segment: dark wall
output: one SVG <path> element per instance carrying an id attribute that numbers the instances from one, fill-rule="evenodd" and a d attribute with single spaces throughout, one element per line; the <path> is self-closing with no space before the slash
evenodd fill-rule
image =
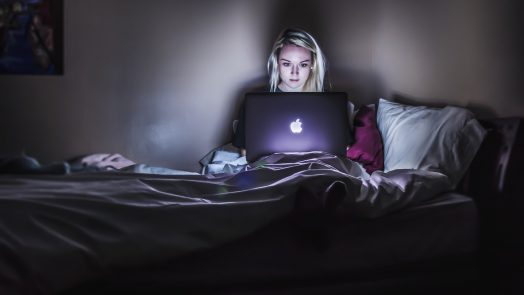
<path id="1" fill-rule="evenodd" d="M 300 26 L 316 35 L 328 58 L 335 90 L 347 91 L 356 103 L 374 102 L 379 97 L 402 95 L 423 103 L 447 103 L 472 107 L 480 116 L 524 116 L 524 103 L 520 96 L 521 63 L 518 25 L 520 19 L 517 1 L 459 0 L 394 0 L 349 1 L 321 0 L 224 0 L 210 1 L 66 0 L 64 6 L 65 17 L 64 40 L 64 76 L 0 76 L 0 154 L 15 154 L 24 151 L 46 163 L 88 153 L 120 153 L 138 162 L 187 170 L 198 170 L 198 160 L 211 149 L 228 141 L 232 120 L 244 91 L 266 83 L 265 65 L 272 41 L 284 26 Z"/>
<path id="2" fill-rule="evenodd" d="M 522 10 L 518 1 L 465 0 L 455 1 L 448 0 L 432 1 L 399 0 L 401 1 L 382 1 L 379 19 L 379 28 L 376 39 L 373 69 L 380 77 L 383 94 L 390 96 L 397 95 L 412 97 L 417 100 L 454 104 L 466 106 L 477 112 L 479 116 L 515 116 L 524 114 L 524 100 L 521 96 L 522 64 L 522 39 L 520 30 L 522 22 Z"/>

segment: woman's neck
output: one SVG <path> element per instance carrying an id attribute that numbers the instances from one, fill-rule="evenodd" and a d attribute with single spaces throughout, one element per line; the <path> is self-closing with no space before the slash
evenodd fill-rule
<path id="1" fill-rule="evenodd" d="M 282 84 L 284 83 L 280 83 L 279 85 L 278 83 L 277 90 L 278 90 L 282 92 L 303 92 L 303 87 L 295 89 L 290 89 L 286 87 L 284 87 L 286 86 Z"/>

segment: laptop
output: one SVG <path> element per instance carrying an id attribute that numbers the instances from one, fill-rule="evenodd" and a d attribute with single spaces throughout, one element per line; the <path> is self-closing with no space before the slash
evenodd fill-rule
<path id="1" fill-rule="evenodd" d="M 252 162 L 263 156 L 281 152 L 299 152 L 322 151 L 345 157 L 349 133 L 347 103 L 347 94 L 343 92 L 258 92 L 256 93 L 246 93 L 245 98 L 245 129 L 246 161 Z"/>

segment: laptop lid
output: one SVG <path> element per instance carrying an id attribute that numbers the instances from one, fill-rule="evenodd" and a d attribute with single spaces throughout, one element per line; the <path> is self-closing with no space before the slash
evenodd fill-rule
<path id="1" fill-rule="evenodd" d="M 258 93 L 247 93 L 245 97 L 245 125 L 246 157 L 247 161 L 251 162 L 261 157 L 278 152 L 297 152 L 322 151 L 338 155 L 345 156 L 349 132 L 347 106 L 347 95 L 343 92 L 260 92 Z"/>

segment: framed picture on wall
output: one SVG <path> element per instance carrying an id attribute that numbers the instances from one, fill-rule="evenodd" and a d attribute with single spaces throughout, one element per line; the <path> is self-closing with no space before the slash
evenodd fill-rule
<path id="1" fill-rule="evenodd" d="M 63 0 L 0 0 L 0 74 L 45 75 L 63 75 Z"/>

